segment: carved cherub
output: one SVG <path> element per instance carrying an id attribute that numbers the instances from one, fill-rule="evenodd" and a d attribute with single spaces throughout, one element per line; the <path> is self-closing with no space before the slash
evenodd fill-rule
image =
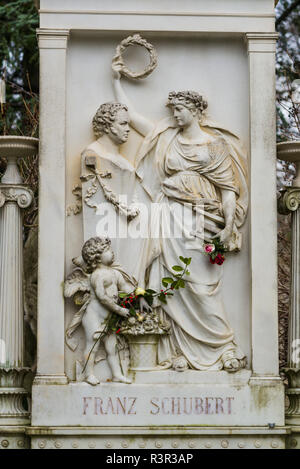
<path id="1" fill-rule="evenodd" d="M 118 305 L 119 291 L 130 293 L 137 285 L 135 279 L 126 274 L 114 261 L 114 254 L 111 247 L 111 241 L 107 238 L 94 237 L 89 239 L 82 248 L 82 259 L 78 258 L 72 260 L 77 267 L 66 279 L 64 293 L 66 297 L 74 296 L 75 303 L 81 305 L 81 309 L 76 313 L 66 332 L 66 344 L 74 351 L 77 346 L 71 336 L 81 323 L 84 330 L 86 342 L 84 357 L 85 366 L 83 378 L 89 384 L 96 385 L 100 382 L 94 373 L 94 366 L 97 352 L 103 344 L 106 353 L 106 357 L 112 373 L 112 381 L 127 383 L 132 382 L 122 373 L 117 350 L 117 338 L 115 332 L 107 331 L 101 339 L 101 334 L 105 331 L 108 318 L 111 312 L 116 313 L 125 318 L 130 314 L 128 309 Z"/>

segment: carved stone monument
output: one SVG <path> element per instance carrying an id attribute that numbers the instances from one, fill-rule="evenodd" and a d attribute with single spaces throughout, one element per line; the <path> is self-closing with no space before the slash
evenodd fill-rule
<path id="1" fill-rule="evenodd" d="M 169 0 L 116 0 L 112 6 L 95 0 L 41 0 L 41 23 L 38 32 L 41 63 L 41 120 L 38 330 L 38 364 L 32 391 L 32 422 L 27 431 L 33 448 L 156 448 L 281 448 L 285 447 L 284 388 L 278 371 L 276 260 L 276 172 L 274 67 L 276 38 L 273 0 L 221 0 L 208 4 L 203 0 L 187 0 L 180 8 Z"/>

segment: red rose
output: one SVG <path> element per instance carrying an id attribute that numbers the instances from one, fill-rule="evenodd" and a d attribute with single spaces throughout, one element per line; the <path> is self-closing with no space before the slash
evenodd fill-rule
<path id="1" fill-rule="evenodd" d="M 211 264 L 215 264 L 216 260 L 211 257 L 209 257 L 210 262 Z"/>
<path id="2" fill-rule="evenodd" d="M 225 260 L 225 257 L 219 253 L 219 255 L 218 253 L 215 259 L 215 261 L 218 265 L 222 265 Z"/>

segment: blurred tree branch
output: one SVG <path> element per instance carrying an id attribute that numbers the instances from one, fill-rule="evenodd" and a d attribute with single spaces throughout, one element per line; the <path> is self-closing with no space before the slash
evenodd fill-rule
<path id="1" fill-rule="evenodd" d="M 299 6 L 300 6 L 300 0 L 295 0 L 288 8 L 284 10 L 282 14 L 276 19 L 276 26 L 277 26 L 283 21 Z"/>
<path id="2" fill-rule="evenodd" d="M 8 2 L 5 0 L 0 0 L 0 77 L 5 79 L 6 85 L 6 102 L 4 111 L 0 116 L 0 134 L 16 134 L 37 136 L 38 130 L 37 120 L 38 106 L 39 80 L 38 46 L 36 36 L 36 29 L 39 23 L 38 13 L 35 0 L 12 0 Z"/>

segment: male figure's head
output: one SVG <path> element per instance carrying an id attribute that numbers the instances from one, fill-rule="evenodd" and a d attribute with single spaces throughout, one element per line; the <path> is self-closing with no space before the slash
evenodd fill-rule
<path id="1" fill-rule="evenodd" d="M 130 130 L 129 125 L 129 121 L 128 108 L 124 105 L 120 103 L 116 102 L 109 102 L 101 105 L 98 109 L 92 121 L 94 133 L 97 139 L 106 133 L 117 145 L 127 142 L 128 136 Z"/>

